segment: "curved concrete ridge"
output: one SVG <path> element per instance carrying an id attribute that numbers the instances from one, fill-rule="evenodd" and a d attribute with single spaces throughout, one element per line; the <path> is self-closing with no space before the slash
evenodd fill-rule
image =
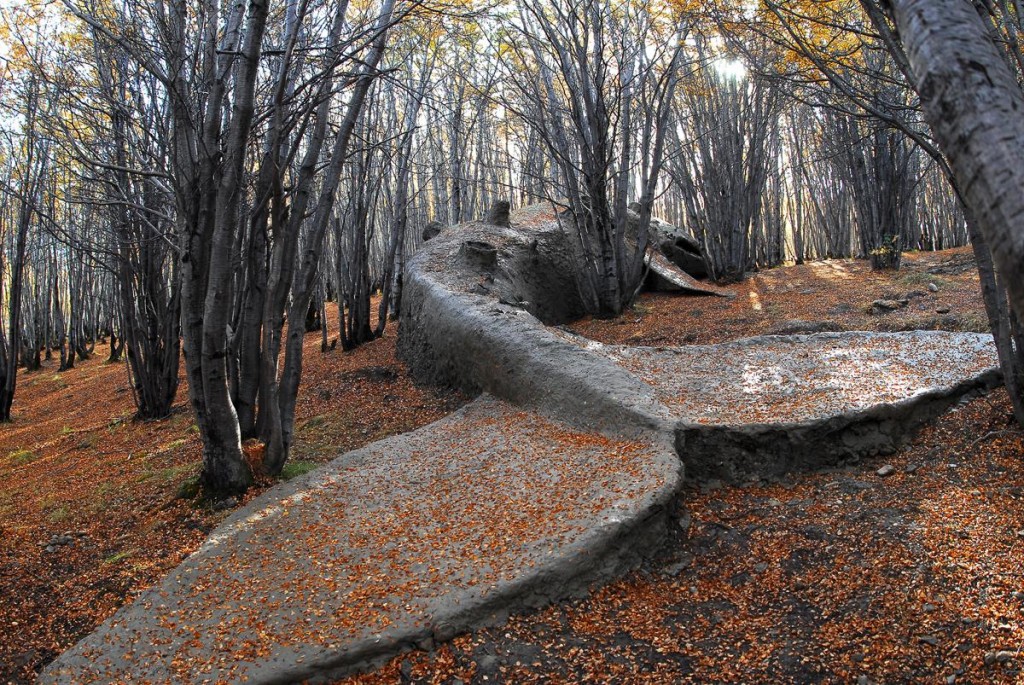
<path id="1" fill-rule="evenodd" d="M 42 683 L 166 683 L 233 682 L 284 683 L 337 676 L 373 664 L 414 646 L 428 647 L 463 630 L 502 620 L 513 610 L 585 592 L 591 583 L 625 571 L 662 540 L 669 506 L 680 484 L 681 467 L 669 444 L 610 438 L 564 425 L 484 395 L 452 415 L 427 427 L 359 449 L 308 475 L 268 491 L 225 521 L 199 551 L 46 669 Z"/>
<path id="2" fill-rule="evenodd" d="M 551 274 L 573 274 L 570 245 L 552 210 L 536 205 L 513 214 L 511 228 L 475 223 L 447 230 L 414 259 L 407 280 L 399 351 L 421 380 L 486 391 L 549 414 L 580 420 L 591 428 L 628 434 L 637 430 L 670 433 L 689 477 L 740 481 L 833 464 L 849 458 L 893 451 L 924 423 L 967 395 L 989 390 L 1000 381 L 997 356 L 990 335 L 928 331 L 901 333 L 846 332 L 796 336 L 761 336 L 718 345 L 665 348 L 607 346 L 550 326 L 577 317 L 583 308 L 571 277 L 553 283 Z M 493 264 L 467 259 L 461 247 L 467 243 L 494 246 Z M 535 284 L 538 272 L 548 279 Z"/>
<path id="3" fill-rule="evenodd" d="M 575 279 L 570 242 L 549 208 L 534 206 L 513 214 L 512 228 L 473 223 L 451 228 L 430 242 L 410 262 L 403 291 L 401 331 L 398 342 L 398 351 L 419 382 L 455 386 L 470 392 L 485 391 L 515 403 L 592 429 L 623 434 L 672 433 L 673 415 L 657 398 L 653 388 L 609 359 L 565 340 L 561 332 L 546 325 L 576 319 L 585 312 Z M 484 263 L 466 254 L 465 245 L 490 245 L 495 253 L 493 263 Z"/>
<path id="4" fill-rule="evenodd" d="M 693 475 L 734 477 L 752 471 L 774 472 L 819 462 L 823 451 L 835 459 L 894 447 L 907 434 L 901 422 L 919 423 L 961 397 L 994 384 L 994 353 L 982 338 L 947 334 L 890 339 L 919 341 L 946 356 L 961 347 L 970 371 L 947 379 L 920 374 L 922 387 L 886 395 L 877 392 L 859 405 L 779 423 L 776 416 L 730 420 L 750 397 L 721 392 L 716 416 L 713 402 L 689 408 L 661 368 L 690 373 L 703 364 L 705 383 L 732 372 L 731 387 L 742 388 L 741 357 L 764 360 L 789 344 L 792 348 L 778 369 L 800 369 L 801 353 L 854 342 L 858 333 L 764 338 L 702 348 L 611 348 L 548 326 L 582 315 L 571 242 L 549 207 L 537 206 L 513 214 L 511 227 L 473 223 L 447 230 L 428 244 L 410 263 L 405 283 L 399 351 L 418 379 L 491 393 L 438 423 L 352 452 L 306 477 L 270 490 L 230 517 L 196 554 L 47 668 L 41 682 L 292 682 L 347 673 L 464 630 L 503 619 L 508 611 L 564 598 L 623 571 L 664 541 L 671 509 L 681 488 L 684 462 Z M 696 382 L 688 391 L 712 390 Z"/>

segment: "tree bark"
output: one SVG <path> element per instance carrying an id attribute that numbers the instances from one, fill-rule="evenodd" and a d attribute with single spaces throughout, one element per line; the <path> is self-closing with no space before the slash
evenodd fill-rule
<path id="1" fill-rule="evenodd" d="M 940 148 L 946 156 L 963 197 L 985 237 L 1017 318 L 1024 320 L 1024 97 L 1015 75 L 974 6 L 964 0 L 892 0 L 891 5 L 896 25 L 907 52 L 925 114 Z"/>

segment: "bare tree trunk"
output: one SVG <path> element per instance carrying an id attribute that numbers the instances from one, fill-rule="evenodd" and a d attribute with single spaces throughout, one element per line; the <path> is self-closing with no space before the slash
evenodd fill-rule
<path id="1" fill-rule="evenodd" d="M 294 437 L 294 411 L 300 382 L 303 347 L 303 317 L 311 299 L 322 253 L 324 238 L 332 218 L 336 193 L 349 146 L 370 87 L 377 76 L 377 68 L 383 56 L 388 30 L 392 23 L 395 0 L 386 0 L 374 28 L 375 36 L 369 52 L 357 77 L 342 121 L 334 140 L 329 163 L 323 174 L 320 192 L 313 214 L 309 233 L 292 283 L 291 302 L 288 311 L 288 331 L 285 343 L 285 360 L 280 379 L 271 390 L 276 407 L 272 409 L 268 429 L 269 438 L 264 454 L 263 467 L 268 474 L 277 475 L 285 465 Z"/>
<path id="2" fill-rule="evenodd" d="M 946 155 L 964 200 L 976 218 L 980 231 L 990 246 L 994 262 L 1007 289 L 1010 304 L 1018 319 L 1024 319 L 1024 143 L 1024 97 L 1015 75 L 972 3 L 961 0 L 893 0 L 890 5 L 916 80 L 915 84 L 938 145 Z"/>

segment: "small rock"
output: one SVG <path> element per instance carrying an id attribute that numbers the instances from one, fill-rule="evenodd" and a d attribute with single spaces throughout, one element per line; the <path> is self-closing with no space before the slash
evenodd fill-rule
<path id="1" fill-rule="evenodd" d="M 973 496 L 981 496 L 983 492 L 979 489 L 975 488 L 971 490 L 970 489 L 969 494 Z"/>
<path id="2" fill-rule="evenodd" d="M 995 652 L 989 652 L 985 654 L 984 659 L 985 665 L 990 666 L 997 663 L 1003 664 L 1011 660 L 1015 657 L 1015 653 L 1008 650 L 1002 650 Z"/>
<path id="3" fill-rule="evenodd" d="M 765 504 L 770 507 L 775 508 L 782 506 L 783 502 L 775 498 L 769 498 Z"/>
<path id="4" fill-rule="evenodd" d="M 56 547 L 52 545 L 48 545 L 44 550 L 48 553 L 53 553 L 56 551 Z"/>
<path id="5" fill-rule="evenodd" d="M 925 613 L 931 613 L 937 610 L 937 606 L 930 604 L 924 604 L 921 610 Z"/>
<path id="6" fill-rule="evenodd" d="M 784 322 L 770 329 L 767 333 L 770 335 L 787 335 L 810 334 L 824 332 L 833 332 L 841 329 L 834 321 L 813 321 L 798 319 L 792 319 Z"/>
<path id="7" fill-rule="evenodd" d="M 1016 536 L 1019 538 L 1024 538 L 1024 529 L 1021 529 L 1016 531 Z"/>
<path id="8" fill-rule="evenodd" d="M 705 494 L 721 489 L 723 485 L 722 481 L 717 479 L 710 479 L 710 480 L 703 482 L 700 486 L 702 493 Z"/>
<path id="9" fill-rule="evenodd" d="M 403 660 L 399 667 L 399 671 L 403 678 L 407 680 L 411 679 L 412 673 L 412 666 L 408 660 Z"/>
<path id="10" fill-rule="evenodd" d="M 1012 597 L 1017 600 L 1024 600 L 1024 592 L 1019 591 L 1015 591 L 1012 593 Z"/>
<path id="11" fill-rule="evenodd" d="M 754 571 L 757 573 L 762 573 L 767 570 L 769 564 L 766 562 L 760 562 L 754 566 Z"/>
<path id="12" fill-rule="evenodd" d="M 862 653 L 855 653 L 851 658 L 853 662 L 859 663 L 865 661 L 866 655 Z"/>
<path id="13" fill-rule="evenodd" d="M 662 574 L 669 576 L 677 576 L 681 572 L 688 568 L 692 565 L 694 558 L 692 554 L 683 554 L 683 556 L 676 562 L 665 567 Z"/>
<path id="14" fill-rule="evenodd" d="M 916 464 L 911 465 L 907 465 L 904 470 L 905 474 L 913 474 L 920 469 L 920 465 Z"/>
<path id="15" fill-rule="evenodd" d="M 880 468 L 876 471 L 876 475 L 880 477 L 887 477 L 892 475 L 895 471 L 895 469 L 892 465 L 886 464 Z"/>
<path id="16" fill-rule="evenodd" d="M 220 511 L 236 507 L 238 504 L 238 500 L 234 497 L 230 497 L 214 502 L 213 507 L 214 511 Z"/>
<path id="17" fill-rule="evenodd" d="M 728 581 L 731 586 L 735 588 L 741 587 L 747 584 L 751 580 L 752 576 L 746 572 L 741 572 L 733 575 Z"/>
<path id="18" fill-rule="evenodd" d="M 910 300 L 919 298 L 926 297 L 926 293 L 924 291 L 916 290 L 907 292 L 902 299 Z"/>
<path id="19" fill-rule="evenodd" d="M 688 511 L 684 511 L 679 517 L 678 522 L 678 526 L 684 533 L 688 533 L 691 527 L 692 523 L 692 516 Z"/>
<path id="20" fill-rule="evenodd" d="M 881 313 L 895 311 L 907 306 L 908 300 L 902 299 L 898 300 L 894 299 L 880 299 L 873 302 L 872 301 L 871 308 L 872 313 Z"/>
<path id="21" fill-rule="evenodd" d="M 938 643 L 938 638 L 934 636 L 930 635 L 924 635 L 918 637 L 918 641 L 921 643 L 927 644 L 935 647 Z"/>
<path id="22" fill-rule="evenodd" d="M 859 685 L 870 685 L 871 682 L 867 675 L 862 674 L 858 676 L 857 683 Z"/>
<path id="23" fill-rule="evenodd" d="M 935 309 L 936 314 L 947 314 L 951 311 L 949 307 L 940 307 Z"/>
<path id="24" fill-rule="evenodd" d="M 930 282 L 927 287 L 930 292 L 935 293 L 939 291 L 939 288 L 936 283 L 932 282 Z"/>
<path id="25" fill-rule="evenodd" d="M 956 676 L 955 674 L 951 674 L 945 679 L 945 683 L 948 685 L 955 685 L 956 680 Z"/>

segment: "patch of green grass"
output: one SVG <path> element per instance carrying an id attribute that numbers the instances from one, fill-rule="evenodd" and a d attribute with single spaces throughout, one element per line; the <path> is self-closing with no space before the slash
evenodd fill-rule
<path id="1" fill-rule="evenodd" d="M 191 468 L 191 464 L 180 465 L 161 469 L 156 472 L 157 477 L 164 482 L 167 483 L 178 480 L 181 476 Z"/>
<path id="2" fill-rule="evenodd" d="M 196 499 L 201 493 L 202 489 L 199 476 L 194 476 L 183 481 L 176 492 L 176 498 L 192 500 Z"/>
<path id="3" fill-rule="evenodd" d="M 106 557 L 103 561 L 104 564 L 114 564 L 119 562 L 127 558 L 131 555 L 131 550 L 123 550 Z"/>
<path id="4" fill-rule="evenodd" d="M 952 282 L 938 275 L 932 274 L 925 272 L 907 272 L 901 274 L 897 280 L 901 284 L 907 287 L 927 287 L 931 282 L 940 288 L 953 286 Z"/>
<path id="5" fill-rule="evenodd" d="M 70 515 L 70 510 L 66 505 L 62 505 L 47 513 L 47 520 L 52 523 L 57 523 L 66 520 Z"/>
<path id="6" fill-rule="evenodd" d="M 162 447 L 160 451 L 172 451 L 177 449 L 187 444 L 187 440 L 183 438 L 173 441 Z"/>
<path id="7" fill-rule="evenodd" d="M 36 454 L 30 450 L 24 449 L 19 449 L 8 453 L 8 458 L 13 464 L 18 466 L 28 464 L 34 461 L 38 458 Z"/>
<path id="8" fill-rule="evenodd" d="M 650 306 L 642 303 L 637 302 L 632 306 L 632 310 L 636 315 L 643 316 L 650 314 L 652 310 Z"/>
<path id="9" fill-rule="evenodd" d="M 304 431 L 322 426 L 327 423 L 328 419 L 327 415 L 320 415 L 312 417 L 304 422 L 300 428 L 301 431 Z"/>
<path id="10" fill-rule="evenodd" d="M 65 424 L 62 427 L 60 431 L 60 435 L 63 436 L 69 435 L 75 432 L 71 427 Z"/>
<path id="11" fill-rule="evenodd" d="M 99 514 L 104 512 L 110 507 L 110 497 L 113 493 L 115 489 L 111 483 L 107 482 L 102 482 L 94 489 L 92 497 L 88 505 L 89 511 L 95 514 Z"/>
<path id="12" fill-rule="evenodd" d="M 179 480 L 183 474 L 192 468 L 190 464 L 184 464 L 170 467 L 156 469 L 152 468 L 148 468 L 144 470 L 135 478 L 135 482 L 140 483 L 155 480 L 164 484 L 168 484 Z"/>
<path id="13" fill-rule="evenodd" d="M 284 465 L 280 476 L 281 480 L 289 480 L 306 474 L 317 468 L 319 464 L 310 461 L 296 460 L 291 460 Z"/>

